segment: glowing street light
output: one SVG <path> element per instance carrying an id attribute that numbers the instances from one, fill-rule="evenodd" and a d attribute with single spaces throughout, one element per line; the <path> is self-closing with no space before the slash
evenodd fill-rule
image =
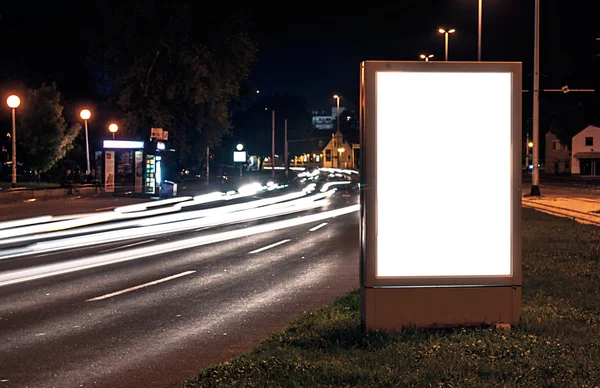
<path id="1" fill-rule="evenodd" d="M 109 126 L 109 130 L 112 134 L 113 136 L 113 140 L 115 139 L 115 135 L 118 130 L 118 125 L 114 123 L 111 123 Z"/>
<path id="2" fill-rule="evenodd" d="M 345 150 L 343 147 L 341 147 L 337 149 L 338 153 L 338 168 L 342 168 L 341 163 L 341 159 Z"/>
<path id="3" fill-rule="evenodd" d="M 80 112 L 80 116 L 84 121 L 85 128 L 86 146 L 87 168 L 86 174 L 89 175 L 91 170 L 90 165 L 89 143 L 88 132 L 88 121 L 91 117 L 91 113 L 89 109 L 84 109 Z"/>
<path id="4" fill-rule="evenodd" d="M 424 55 L 426 54 L 421 54 L 420 57 L 422 59 L 426 61 L 424 62 L 429 62 L 430 58 L 432 58 L 435 56 L 432 54 Z"/>
<path id="5" fill-rule="evenodd" d="M 453 29 L 446 30 L 442 28 L 438 29 L 439 33 L 446 35 L 445 36 L 445 61 L 448 61 L 448 46 L 449 34 L 451 34 L 455 32 L 457 30 Z"/>
<path id="6" fill-rule="evenodd" d="M 7 99 L 7 103 L 8 107 L 12 109 L 12 184 L 11 184 L 13 188 L 16 187 L 17 177 L 17 171 L 16 148 L 16 110 L 20 105 L 20 98 L 15 95 L 10 95 Z"/>

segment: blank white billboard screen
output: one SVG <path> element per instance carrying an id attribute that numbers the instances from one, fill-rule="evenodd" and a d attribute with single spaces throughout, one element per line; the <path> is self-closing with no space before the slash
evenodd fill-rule
<path id="1" fill-rule="evenodd" d="M 511 195 L 512 73 L 416 72 L 386 71 L 376 73 L 377 137 L 377 277 L 462 277 L 511 276 Z"/>
<path id="2" fill-rule="evenodd" d="M 247 161 L 246 155 L 246 151 L 234 151 L 233 154 L 233 161 L 235 162 L 239 162 L 243 163 Z"/>

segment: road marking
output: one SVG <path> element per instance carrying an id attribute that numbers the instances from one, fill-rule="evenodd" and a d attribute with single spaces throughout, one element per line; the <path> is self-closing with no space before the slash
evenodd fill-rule
<path id="1" fill-rule="evenodd" d="M 139 285 L 104 295 L 86 300 L 86 302 L 97 301 L 110 298 L 114 296 L 120 295 L 129 292 L 133 291 L 150 286 L 158 284 L 169 281 L 174 279 L 192 274 L 196 272 L 195 270 L 191 270 L 157 280 Z"/>
<path id="2" fill-rule="evenodd" d="M 258 253 L 269 249 L 283 244 L 288 242 L 292 240 L 290 239 L 286 239 L 279 242 L 263 247 L 249 252 L 250 254 L 254 253 Z"/>
<path id="3" fill-rule="evenodd" d="M 155 239 L 149 239 L 151 240 L 146 240 L 139 242 L 126 245 L 108 249 L 100 251 L 99 252 L 99 253 L 103 253 L 131 247 L 147 243 L 152 242 L 157 240 Z"/>
<path id="4" fill-rule="evenodd" d="M 311 232 L 315 231 L 327 225 L 327 223 L 325 222 L 323 223 L 322 223 L 308 230 Z"/>

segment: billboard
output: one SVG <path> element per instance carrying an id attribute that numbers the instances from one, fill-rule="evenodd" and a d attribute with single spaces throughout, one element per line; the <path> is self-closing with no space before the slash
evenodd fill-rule
<path id="1" fill-rule="evenodd" d="M 521 63 L 455 62 L 409 62 L 365 61 L 361 67 L 361 178 L 366 189 L 361 192 L 362 211 L 361 232 L 361 282 L 366 302 L 373 301 L 363 312 L 368 315 L 379 304 L 379 318 L 372 315 L 366 324 L 378 328 L 399 328 L 406 324 L 420 325 L 498 322 L 514 323 L 520 314 L 520 231 Z M 426 310 L 444 302 L 442 315 L 419 312 L 418 305 L 404 314 L 398 312 L 393 300 L 403 304 L 407 289 Z M 384 295 L 388 311 L 382 310 L 382 299 L 377 295 Z M 490 296 L 491 287 L 496 287 L 499 292 Z M 488 307 L 494 303 L 499 307 L 495 310 Z M 518 286 L 518 293 L 508 292 Z"/>

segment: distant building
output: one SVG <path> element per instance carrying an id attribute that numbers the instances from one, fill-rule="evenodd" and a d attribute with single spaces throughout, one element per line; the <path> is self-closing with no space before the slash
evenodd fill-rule
<path id="1" fill-rule="evenodd" d="M 325 167 L 349 169 L 353 169 L 357 168 L 355 161 L 356 159 L 355 155 L 359 150 L 360 148 L 358 144 L 352 144 L 347 142 L 344 138 L 343 134 L 338 130 L 336 133 L 332 135 L 332 139 L 326 144 L 322 151 L 323 158 L 323 162 L 322 166 Z"/>
<path id="2" fill-rule="evenodd" d="M 600 177 L 600 128 L 595 126 L 590 125 L 577 134 L 572 139 L 572 144 L 571 148 L 572 152 L 571 163 L 571 174 L 576 175 L 591 177 Z"/>
<path id="3" fill-rule="evenodd" d="M 545 173 L 571 173 L 571 153 L 566 144 L 562 144 L 555 134 L 550 131 L 545 134 Z"/>
<path id="4" fill-rule="evenodd" d="M 323 111 L 312 111 L 312 123 L 314 127 L 320 130 L 330 130 L 334 129 L 334 124 L 337 118 L 337 107 L 331 107 L 331 113 Z M 340 107 L 340 114 L 347 109 L 344 107 Z"/>

